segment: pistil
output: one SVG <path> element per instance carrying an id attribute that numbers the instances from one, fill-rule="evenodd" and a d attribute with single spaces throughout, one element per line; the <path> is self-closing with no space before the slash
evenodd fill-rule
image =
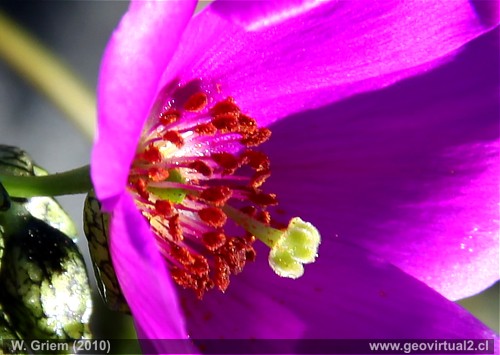
<path id="1" fill-rule="evenodd" d="M 292 218 L 287 228 L 284 230 L 275 229 L 264 223 L 257 221 L 246 214 L 230 206 L 225 206 L 223 210 L 233 220 L 247 231 L 264 243 L 271 249 L 268 260 L 271 267 L 279 276 L 293 278 L 297 278 L 303 275 L 304 269 L 302 264 L 306 264 L 314 262 L 316 257 L 321 238 L 317 229 L 311 224 L 302 220 L 298 217 Z"/>

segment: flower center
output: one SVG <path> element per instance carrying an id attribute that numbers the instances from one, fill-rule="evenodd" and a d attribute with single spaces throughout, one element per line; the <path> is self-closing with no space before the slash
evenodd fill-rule
<path id="1" fill-rule="evenodd" d="M 279 276 L 297 278 L 303 274 L 303 264 L 314 261 L 320 241 L 319 232 L 311 225 L 295 217 L 285 229 L 272 218 L 269 207 L 278 205 L 276 195 L 264 192 L 262 186 L 271 173 L 269 157 L 255 148 L 270 138 L 271 131 L 267 128 L 258 127 L 257 122 L 242 111 L 233 98 L 222 96 L 215 90 L 213 95 L 210 90 L 194 89 L 187 85 L 182 87 L 170 98 L 162 101 L 161 105 L 146 123 L 129 176 L 129 187 L 142 214 L 149 222 L 174 281 L 182 287 L 194 290 L 200 299 L 207 290 L 215 287 L 223 292 L 228 288 L 230 275 L 240 273 L 248 261 L 255 261 L 256 253 L 253 245 L 257 238 L 270 247 L 269 264 Z"/>

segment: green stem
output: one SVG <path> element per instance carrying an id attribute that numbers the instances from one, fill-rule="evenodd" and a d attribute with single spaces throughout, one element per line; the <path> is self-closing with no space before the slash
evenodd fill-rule
<path id="1" fill-rule="evenodd" d="M 0 57 L 24 78 L 43 93 L 89 138 L 93 138 L 95 127 L 95 99 L 93 93 L 77 78 L 75 74 L 45 48 L 35 39 L 11 21 L 0 10 Z"/>
<path id="2" fill-rule="evenodd" d="M 85 193 L 92 189 L 92 185 L 90 177 L 90 166 L 88 165 L 70 171 L 43 176 L 22 176 L 6 175 L 0 174 L 0 182 L 7 191 L 10 197 L 23 197 L 25 198 L 37 196 L 56 196 L 61 195 Z"/>

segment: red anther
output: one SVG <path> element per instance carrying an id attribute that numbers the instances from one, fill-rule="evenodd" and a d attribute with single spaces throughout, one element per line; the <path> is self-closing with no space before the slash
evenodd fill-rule
<path id="1" fill-rule="evenodd" d="M 255 216 L 257 211 L 256 207 L 252 206 L 247 206 L 240 208 L 240 211 L 250 216 L 250 217 L 254 217 Z"/>
<path id="2" fill-rule="evenodd" d="M 262 171 L 257 171 L 251 179 L 250 183 L 250 187 L 254 188 L 255 189 L 261 186 L 271 175 L 271 174 L 270 170 L 264 170 Z"/>
<path id="3" fill-rule="evenodd" d="M 216 133 L 217 129 L 213 124 L 209 122 L 210 123 L 203 123 L 198 125 L 194 128 L 194 132 L 200 135 L 213 135 Z"/>
<path id="4" fill-rule="evenodd" d="M 170 125 L 171 124 L 175 122 L 179 119 L 181 115 L 179 111 L 175 109 L 168 109 L 160 114 L 159 119 L 160 123 L 164 126 Z"/>
<path id="5" fill-rule="evenodd" d="M 196 280 L 196 285 L 194 289 L 196 295 L 198 299 L 198 300 L 202 300 L 204 296 L 205 292 L 213 288 L 213 283 L 210 279 L 206 278 L 201 281 Z"/>
<path id="6" fill-rule="evenodd" d="M 240 113 L 240 109 L 235 103 L 233 98 L 229 97 L 228 98 L 215 104 L 210 110 L 210 114 L 214 117 L 215 117 L 221 114 L 233 113 L 237 115 L 238 114 Z"/>
<path id="7" fill-rule="evenodd" d="M 254 248 L 252 247 L 250 247 L 246 249 L 246 260 L 252 262 L 256 260 L 256 256 L 257 254 Z"/>
<path id="8" fill-rule="evenodd" d="M 173 280 L 179 285 L 184 288 L 189 288 L 193 290 L 196 294 L 199 299 L 201 299 L 206 291 L 213 287 L 213 282 L 208 278 L 208 274 L 197 274 L 195 269 L 191 266 L 184 266 L 184 268 L 180 268 L 176 266 L 171 266 L 171 269 L 170 269 Z"/>
<path id="9" fill-rule="evenodd" d="M 183 239 L 182 230 L 180 223 L 180 218 L 179 214 L 175 215 L 169 219 L 168 226 L 168 230 L 171 235 L 173 240 L 176 241 L 180 241 Z"/>
<path id="10" fill-rule="evenodd" d="M 258 215 L 257 220 L 263 223 L 268 225 L 271 221 L 271 216 L 269 212 L 267 211 L 260 211 L 260 212 Z"/>
<path id="11" fill-rule="evenodd" d="M 204 162 L 200 160 L 196 160 L 188 165 L 189 168 L 194 170 L 206 177 L 210 177 L 212 175 L 213 171 L 211 167 Z"/>
<path id="12" fill-rule="evenodd" d="M 210 187 L 206 189 L 200 194 L 200 198 L 218 207 L 224 205 L 231 196 L 232 192 L 227 186 L 213 186 L 215 187 Z"/>
<path id="13" fill-rule="evenodd" d="M 227 170 L 233 170 L 237 169 L 240 165 L 238 161 L 235 156 L 231 154 L 226 152 L 221 152 L 223 153 L 212 153 L 211 157 L 218 165 Z"/>
<path id="14" fill-rule="evenodd" d="M 184 104 L 184 109 L 187 111 L 195 112 L 199 112 L 203 110 L 206 106 L 208 101 L 207 95 L 206 94 L 202 92 L 198 92 L 189 97 L 187 101 Z"/>
<path id="15" fill-rule="evenodd" d="M 184 288 L 191 288 L 194 283 L 193 279 L 186 270 L 180 268 L 175 266 L 174 266 L 170 268 L 170 273 L 174 281 L 179 285 Z"/>
<path id="16" fill-rule="evenodd" d="M 214 282 L 220 291 L 225 292 L 225 291 L 229 285 L 230 281 L 229 279 L 230 273 L 230 269 L 228 265 L 223 258 L 219 257 L 215 257 L 214 276 Z"/>
<path id="17" fill-rule="evenodd" d="M 174 243 L 171 243 L 170 251 L 170 255 L 177 261 L 181 264 L 185 266 L 188 266 L 193 264 L 195 260 L 188 249 L 184 247 L 182 247 Z"/>
<path id="18" fill-rule="evenodd" d="M 142 154 L 142 158 L 147 161 L 151 163 L 157 163 L 162 161 L 163 157 L 161 153 L 158 148 L 154 145 L 150 144 L 145 150 Z"/>
<path id="19" fill-rule="evenodd" d="M 202 299 L 204 292 L 209 290 L 213 288 L 214 287 L 214 283 L 209 277 L 208 275 L 207 277 L 206 275 L 204 284 L 202 285 L 203 287 L 203 292 L 199 297 L 200 301 Z"/>
<path id="20" fill-rule="evenodd" d="M 169 176 L 170 174 L 168 170 L 161 168 L 157 167 L 153 167 L 148 170 L 148 176 L 152 181 L 157 182 L 166 180 Z"/>
<path id="21" fill-rule="evenodd" d="M 278 203 L 277 199 L 275 194 L 268 194 L 258 191 L 252 191 L 249 195 L 250 200 L 258 205 L 263 206 L 268 206 L 277 205 Z"/>
<path id="22" fill-rule="evenodd" d="M 251 246 L 256 240 L 256 237 L 252 235 L 247 235 L 244 239 L 247 245 Z"/>
<path id="23" fill-rule="evenodd" d="M 162 216 L 168 218 L 172 216 L 174 210 L 174 206 L 173 205 L 170 201 L 166 200 L 159 200 L 159 199 L 155 201 L 155 208 L 157 213 Z"/>
<path id="24" fill-rule="evenodd" d="M 163 139 L 172 143 L 178 148 L 181 148 L 184 144 L 184 140 L 182 136 L 179 132 L 174 130 L 172 130 L 165 132 L 163 135 Z"/>
<path id="25" fill-rule="evenodd" d="M 263 143 L 269 139 L 271 135 L 271 131 L 269 129 L 265 128 L 260 128 L 255 132 L 251 134 L 247 135 L 244 136 L 241 140 L 242 143 L 248 147 L 258 146 L 259 145 Z"/>
<path id="26" fill-rule="evenodd" d="M 226 237 L 223 232 L 219 231 L 215 231 L 211 232 L 207 232 L 203 234 L 202 239 L 205 246 L 208 250 L 213 252 L 214 251 L 218 249 L 224 245 L 226 241 Z"/>
<path id="27" fill-rule="evenodd" d="M 242 153 L 241 158 L 240 158 L 242 162 L 247 163 L 251 167 L 257 171 L 268 170 L 270 167 L 270 162 L 268 156 L 264 153 L 257 151 L 251 150 L 247 150 Z"/>
<path id="28" fill-rule="evenodd" d="M 209 267 L 208 262 L 204 256 L 196 254 L 197 255 L 193 255 L 193 262 L 190 268 L 190 269 L 200 277 L 207 277 L 210 268 Z"/>
<path id="29" fill-rule="evenodd" d="M 232 273 L 236 274 L 242 271 L 244 266 L 246 262 L 246 252 L 245 248 L 244 243 L 241 238 L 233 238 L 228 241 L 220 251 L 220 254 L 224 259 L 227 263 Z"/>
<path id="30" fill-rule="evenodd" d="M 257 131 L 257 125 L 256 121 L 252 118 L 246 115 L 242 114 L 240 114 L 238 120 L 240 131 L 242 133 L 247 134 L 251 134 Z"/>
<path id="31" fill-rule="evenodd" d="M 237 116 L 233 113 L 227 113 L 223 114 L 220 114 L 216 116 L 215 117 L 212 121 L 213 126 L 217 128 L 221 133 L 236 132 L 240 131 L 239 130 L 239 124 Z"/>
<path id="32" fill-rule="evenodd" d="M 141 178 L 142 179 L 138 179 L 134 184 L 134 186 L 139 196 L 146 200 L 150 199 L 149 198 L 149 193 L 147 190 L 147 184 L 145 180 Z"/>
<path id="33" fill-rule="evenodd" d="M 205 222 L 208 225 L 212 227 L 222 227 L 225 223 L 227 219 L 227 217 L 225 213 L 219 208 L 213 207 L 207 207 L 198 211 L 198 214 L 201 220 Z"/>

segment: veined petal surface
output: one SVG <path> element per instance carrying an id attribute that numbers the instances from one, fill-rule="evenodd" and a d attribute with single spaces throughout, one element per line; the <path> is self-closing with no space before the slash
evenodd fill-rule
<path id="1" fill-rule="evenodd" d="M 435 291 L 393 266 L 373 257 L 358 247 L 346 244 L 331 235 L 326 235 L 321 256 L 315 264 L 309 265 L 303 277 L 296 280 L 280 278 L 271 271 L 264 257 L 257 261 L 236 279 L 225 294 L 211 293 L 200 303 L 188 294 L 183 295 L 188 329 L 192 338 L 211 339 L 301 339 L 305 338 L 320 339 L 350 339 L 354 338 L 375 339 L 440 338 L 444 339 L 477 338 L 496 338 L 494 333 L 459 306 L 441 296 Z"/>
<path id="2" fill-rule="evenodd" d="M 290 114 L 325 105 L 357 93 L 382 88 L 404 78 L 421 73 L 450 59 L 464 44 L 492 28 L 491 24 L 486 24 L 468 1 L 405 1 L 325 1 L 309 6 L 291 16 L 281 16 L 279 21 L 250 30 L 234 19 L 249 6 L 259 22 L 264 21 L 270 6 L 242 5 L 240 9 L 234 4 L 229 8 L 224 1 L 206 9 L 192 20 L 185 32 L 178 49 L 162 79 L 162 87 L 178 79 L 186 82 L 200 78 L 218 87 L 225 96 L 233 96 L 243 110 L 263 124 L 269 124 Z M 263 13 L 261 17 L 256 16 L 259 8 Z M 300 2 L 292 0 L 292 5 Z M 277 11 L 271 11 L 272 17 Z"/>
<path id="3" fill-rule="evenodd" d="M 216 0 L 211 4 L 211 8 L 223 17 L 244 27 L 250 30 L 254 30 L 274 24 L 282 22 L 289 18 L 299 15 L 319 5 L 324 0 L 265 0 L 267 1 L 255 0 L 238 1 L 230 0 Z"/>
<path id="4" fill-rule="evenodd" d="M 273 163 L 273 174 L 266 187 L 280 196 L 280 206 L 291 216 L 299 215 L 311 221 L 321 232 L 336 235 L 341 239 L 363 246 L 434 288 L 450 299 L 463 298 L 479 292 L 499 279 L 499 148 L 499 69 L 498 32 L 494 31 L 473 42 L 454 61 L 429 74 L 407 80 L 384 90 L 357 96 L 334 105 L 291 117 L 273 126 L 273 138 L 264 148 Z"/>
<path id="5" fill-rule="evenodd" d="M 92 156 L 92 178 L 96 192 L 105 209 L 109 211 L 117 200 L 117 196 L 124 191 L 131 163 L 134 156 L 144 121 L 147 117 L 156 94 L 160 77 L 178 45 L 179 39 L 193 12 L 196 4 L 195 0 L 174 0 L 170 1 L 137 1 L 133 2 L 109 41 L 100 70 L 98 90 L 98 130 Z"/>

